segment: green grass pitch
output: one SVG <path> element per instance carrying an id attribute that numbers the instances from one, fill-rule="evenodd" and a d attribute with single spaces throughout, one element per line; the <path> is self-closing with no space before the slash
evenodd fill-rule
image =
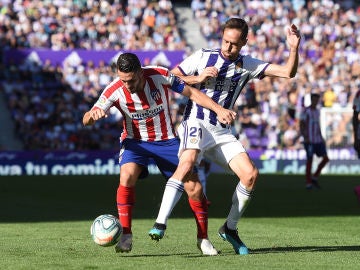
<path id="1" fill-rule="evenodd" d="M 104 213 L 116 214 L 115 196 L 118 183 L 118 176 L 74 176 L 0 177 L 0 203 L 1 207 L 0 224 L 0 269 L 147 269 L 298 269 L 360 269 L 360 205 L 354 194 L 354 187 L 360 184 L 360 176 L 323 175 L 320 180 L 322 190 L 305 191 L 304 175 L 260 175 L 254 196 L 238 226 L 240 236 L 251 250 L 251 254 L 244 256 L 235 255 L 230 245 L 217 236 L 217 229 L 223 224 L 230 206 L 232 193 L 237 182 L 232 175 L 213 175 L 209 176 L 207 189 L 211 205 L 209 209 L 209 236 L 216 248 L 222 252 L 219 256 L 211 257 L 202 256 L 196 247 L 196 225 L 184 195 L 171 216 L 165 237 L 157 243 L 150 240 L 147 234 L 155 219 L 159 206 L 165 182 L 161 176 L 152 176 L 138 182 L 137 186 L 133 225 L 134 240 L 132 253 L 116 254 L 113 247 L 101 247 L 92 242 L 90 235 L 90 225 L 95 217 Z"/>

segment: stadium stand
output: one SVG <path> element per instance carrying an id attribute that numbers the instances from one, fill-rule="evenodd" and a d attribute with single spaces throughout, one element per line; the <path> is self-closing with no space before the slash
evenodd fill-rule
<path id="1" fill-rule="evenodd" d="M 57 50 L 83 49 L 88 50 L 184 50 L 189 53 L 190 41 L 185 39 L 183 24 L 178 22 L 173 2 L 167 0 L 159 1 L 134 0 L 128 1 L 81 1 L 32 1 L 20 0 L 10 1 L 2 0 L 0 4 L 0 26 L 1 62 L 4 72 L 0 77 L 2 84 L 1 89 L 15 128 L 16 139 L 21 140 L 23 150 L 37 149 L 54 150 L 111 149 L 121 129 L 118 115 L 111 116 L 101 127 L 83 128 L 80 119 L 106 82 L 112 79 L 113 73 L 110 66 L 105 64 L 97 66 L 89 62 L 76 68 L 55 66 L 48 62 L 40 66 L 35 63 L 25 65 L 3 64 L 3 57 L 9 49 L 42 48 Z M 250 148 L 270 148 L 274 147 L 295 149 L 300 147 L 297 116 L 301 108 L 308 100 L 310 91 L 316 89 L 323 93 L 330 87 L 335 97 L 330 108 L 348 108 L 360 83 L 360 32 L 360 10 L 357 1 L 228 1 L 193 0 L 188 6 L 194 20 L 198 22 L 208 47 L 219 46 L 220 26 L 229 16 L 242 16 L 248 21 L 250 28 L 248 44 L 244 49 L 245 54 L 250 51 L 259 58 L 274 59 L 280 64 L 287 55 L 287 47 L 283 46 L 284 28 L 292 22 L 298 25 L 302 32 L 301 57 L 297 77 L 293 80 L 274 80 L 270 78 L 253 82 L 240 97 L 235 108 L 241 117 L 237 120 L 235 132 L 243 132 L 238 136 L 248 140 Z M 350 135 L 337 144 L 334 138 L 328 138 L 335 148 L 351 145 L 352 139 Z M 174 112 L 182 107 L 182 100 L 174 100 Z M 344 133 L 351 134 L 351 125 L 344 124 Z M 330 133 L 339 126 L 334 124 Z M 334 119 L 339 122 L 345 119 Z"/>

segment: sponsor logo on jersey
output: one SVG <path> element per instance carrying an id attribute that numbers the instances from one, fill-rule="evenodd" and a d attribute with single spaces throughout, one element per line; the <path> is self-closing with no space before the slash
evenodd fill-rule
<path id="1" fill-rule="evenodd" d="M 156 116 L 157 115 L 164 110 L 163 107 L 163 105 L 158 105 L 156 108 L 147 110 L 140 110 L 134 113 L 130 113 L 131 118 L 137 120 L 142 120 L 147 118 Z"/>

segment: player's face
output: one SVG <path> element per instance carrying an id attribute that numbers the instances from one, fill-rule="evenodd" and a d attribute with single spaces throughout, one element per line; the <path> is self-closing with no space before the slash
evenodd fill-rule
<path id="1" fill-rule="evenodd" d="M 134 93 L 142 91 L 143 89 L 142 70 L 135 72 L 131 72 L 125 73 L 127 72 L 122 72 L 118 70 L 118 76 L 119 76 L 121 81 L 122 81 L 129 92 Z"/>
<path id="2" fill-rule="evenodd" d="M 224 30 L 223 35 L 221 46 L 221 52 L 224 58 L 232 61 L 236 60 L 242 47 L 247 43 L 247 39 L 243 39 L 242 36 L 242 32 L 237 29 L 230 29 L 228 28 Z"/>

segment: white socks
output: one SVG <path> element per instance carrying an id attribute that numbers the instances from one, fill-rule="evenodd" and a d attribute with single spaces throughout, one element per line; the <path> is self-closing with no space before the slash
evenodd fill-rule
<path id="1" fill-rule="evenodd" d="M 244 185 L 239 181 L 238 185 L 237 185 L 232 197 L 232 205 L 229 213 L 227 219 L 227 227 L 232 230 L 236 230 L 237 224 L 251 198 L 251 191 L 247 191 Z"/>
<path id="2" fill-rule="evenodd" d="M 173 178 L 171 178 L 167 181 L 166 185 L 161 204 L 157 219 L 156 218 L 156 223 L 164 224 L 166 225 L 169 217 L 174 207 L 178 202 L 184 190 L 184 186 L 182 182 Z"/>

